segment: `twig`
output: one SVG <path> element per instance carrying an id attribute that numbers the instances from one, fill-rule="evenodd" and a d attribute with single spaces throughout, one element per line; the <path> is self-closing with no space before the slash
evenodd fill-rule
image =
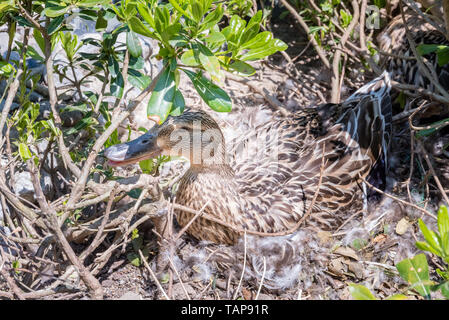
<path id="1" fill-rule="evenodd" d="M 247 236 L 246 231 L 245 229 L 244 236 L 244 258 L 242 271 L 241 275 L 237 288 L 234 293 L 233 298 L 234 301 L 237 297 L 238 292 L 239 293 L 240 288 L 243 278 L 246 269 L 246 265 L 247 247 Z"/>
<path id="2" fill-rule="evenodd" d="M 242 83 L 248 86 L 253 90 L 261 95 L 275 110 L 279 110 L 283 116 L 287 116 L 291 113 L 287 110 L 286 110 L 282 103 L 270 94 L 266 88 L 259 83 L 246 79 L 239 77 L 229 73 L 226 73 L 226 77 L 234 81 Z"/>
<path id="3" fill-rule="evenodd" d="M 430 98 L 434 100 L 445 104 L 449 104 L 449 99 L 446 98 L 429 90 L 413 85 L 400 83 L 396 81 L 392 80 L 391 79 L 391 84 L 393 88 L 401 90 L 406 90 L 415 91 Z"/>
<path id="4" fill-rule="evenodd" d="M 437 220 L 436 216 L 425 209 L 418 206 L 414 204 L 403 200 L 398 198 L 379 189 L 374 186 L 368 182 L 365 178 L 361 177 L 361 178 L 369 187 L 378 192 L 394 200 L 406 205 L 414 208 L 420 211 L 436 220 Z"/>
<path id="5" fill-rule="evenodd" d="M 180 275 L 179 274 L 176 267 L 173 262 L 171 258 L 169 256 L 168 258 L 172 268 L 179 280 L 184 292 L 187 297 L 188 300 L 192 300 L 191 299 L 185 287 Z"/>
<path id="6" fill-rule="evenodd" d="M 367 6 L 367 0 L 362 0 L 361 4 L 360 13 L 360 24 L 359 28 L 360 32 L 359 34 L 360 42 L 360 48 L 365 51 L 367 50 L 366 44 L 365 31 L 365 18 Z"/>
<path id="7" fill-rule="evenodd" d="M 64 235 L 58 223 L 56 211 L 50 206 L 48 204 L 40 184 L 39 174 L 32 158 L 26 162 L 31 174 L 33 186 L 35 190 L 36 199 L 45 217 L 45 222 L 54 233 L 59 244 L 71 262 L 78 270 L 80 276 L 85 284 L 89 289 L 93 299 L 103 299 L 103 290 L 99 282 L 89 271 L 78 258 Z"/>
<path id="8" fill-rule="evenodd" d="M 210 198 L 203 206 L 194 216 L 177 234 L 174 238 L 174 241 L 177 241 L 186 231 L 195 220 L 199 217 L 200 217 L 204 210 L 210 202 Z"/>
<path id="9" fill-rule="evenodd" d="M 80 259 L 84 261 L 88 256 L 91 252 L 92 253 L 101 242 L 101 240 L 106 224 L 108 221 L 115 195 L 117 189 L 113 188 L 109 197 L 109 200 L 106 207 L 106 211 L 104 216 L 102 218 L 102 222 L 99 228 L 97 233 L 88 248 L 80 255 Z"/>
<path id="10" fill-rule="evenodd" d="M 13 292 L 20 300 L 24 300 L 23 293 L 21 289 L 16 285 L 14 281 L 10 276 L 8 272 L 5 267 L 5 260 L 3 250 L 1 246 L 0 247 L 0 251 L 2 260 L 0 262 L 0 273 L 6 281 Z"/>
<path id="11" fill-rule="evenodd" d="M 20 59 L 18 69 L 17 69 L 15 78 L 12 83 L 8 91 L 8 94 L 4 105 L 2 111 L 0 119 L 0 142 L 4 141 L 3 140 L 3 129 L 7 119 L 12 104 L 15 97 L 20 84 L 20 80 L 23 74 L 23 63 L 24 59 Z M 29 31 L 28 27 L 25 31 L 21 53 L 22 58 L 27 49 L 29 36 Z M 0 143 L 0 150 L 3 144 L 4 143 Z"/>
<path id="12" fill-rule="evenodd" d="M 140 249 L 139 250 L 139 255 L 145 266 L 149 272 L 154 281 L 158 287 L 159 289 L 167 300 L 170 300 L 167 294 L 162 287 L 156 276 L 153 271 L 148 264 Z"/>
<path id="13" fill-rule="evenodd" d="M 263 258 L 263 272 L 261 280 L 256 296 L 254 300 L 258 300 L 259 295 L 262 287 L 263 285 L 264 280 L 266 271 L 266 259 L 264 255 Z"/>
<path id="14" fill-rule="evenodd" d="M 425 76 L 429 79 L 442 96 L 448 100 L 449 100 L 449 95 L 445 89 L 441 86 L 437 78 L 434 77 L 424 63 L 421 56 L 417 53 L 416 44 L 414 41 L 410 31 L 408 27 L 404 12 L 403 5 L 402 1 L 400 1 L 400 8 L 403 21 L 405 29 L 406 36 L 408 41 L 410 45 L 410 48 L 416 58 L 418 63 L 419 69 L 423 74 Z"/>
<path id="15" fill-rule="evenodd" d="M 166 67 L 164 67 L 152 81 L 150 85 L 134 100 L 129 103 L 127 109 L 121 112 L 117 115 L 112 118 L 114 119 L 110 125 L 96 141 L 87 159 L 84 164 L 82 172 L 80 174 L 75 186 L 73 188 L 71 193 L 70 198 L 67 203 L 68 208 L 72 207 L 79 199 L 83 191 L 87 181 L 90 171 L 92 165 L 100 150 L 109 137 L 114 131 L 134 110 L 143 100 L 145 97 L 153 91 L 158 80 L 160 76 L 164 71 Z"/>
<path id="16" fill-rule="evenodd" d="M 430 160 L 428 152 L 426 150 L 420 141 L 418 140 L 417 142 L 424 156 L 424 158 L 428 166 L 435 181 L 437 185 L 437 186 L 446 202 L 446 205 L 449 205 L 449 199 L 436 173 Z"/>
<path id="17" fill-rule="evenodd" d="M 279 0 L 296 19 L 299 23 L 306 33 L 308 38 L 312 43 L 312 44 L 321 60 L 326 67 L 326 68 L 331 69 L 331 66 L 328 59 L 326 58 L 325 54 L 316 41 L 313 34 L 310 33 L 310 29 L 309 28 L 303 19 L 297 11 L 285 0 Z"/>
<path id="18" fill-rule="evenodd" d="M 56 127 L 62 132 L 62 122 L 61 118 L 58 111 L 56 107 L 58 99 L 54 79 L 53 64 L 51 36 L 48 35 L 45 29 L 36 22 L 34 20 L 30 15 L 27 19 L 29 21 L 40 26 L 39 30 L 40 30 L 44 39 L 45 47 L 45 62 L 47 74 L 47 79 L 50 103 L 50 105 L 53 115 Z M 80 169 L 76 166 L 71 157 L 68 149 L 65 144 L 63 134 L 61 133 L 57 139 L 58 147 L 65 166 L 67 168 L 77 177 L 80 175 Z M 49 18 L 46 19 L 47 27 L 50 22 Z"/>
<path id="19" fill-rule="evenodd" d="M 434 17 L 436 16 L 425 14 L 427 13 L 422 12 L 422 10 L 417 7 L 415 2 L 413 1 L 406 0 L 404 3 L 416 13 L 423 18 L 426 22 L 430 24 L 437 30 L 443 34 L 446 34 L 444 28 L 443 28 L 437 23 L 428 17 Z M 438 5 L 435 6 L 438 7 Z"/>
<path id="20" fill-rule="evenodd" d="M 331 81 L 332 90 L 331 93 L 331 103 L 338 103 L 340 99 L 340 79 L 339 72 L 341 55 L 341 51 L 336 51 L 333 59 L 332 66 L 333 75 Z M 345 31 L 343 35 L 340 40 L 339 46 L 342 48 L 344 47 L 351 33 L 355 26 L 359 22 L 359 18 L 360 12 L 358 3 L 356 0 L 352 0 L 351 3 L 354 11 L 353 13 L 353 17 L 348 27 Z"/>

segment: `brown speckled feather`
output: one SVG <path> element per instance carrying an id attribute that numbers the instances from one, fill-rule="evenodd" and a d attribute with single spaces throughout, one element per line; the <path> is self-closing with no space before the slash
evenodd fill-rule
<path id="1" fill-rule="evenodd" d="M 393 54 L 393 56 L 385 56 L 382 62 L 385 67 L 390 73 L 392 79 L 401 83 L 409 84 L 432 91 L 436 91 L 433 85 L 426 76 L 421 73 L 416 60 L 406 60 L 401 57 L 413 57 L 414 55 L 407 38 L 402 16 L 399 15 L 392 19 L 386 28 L 378 35 L 377 39 L 381 50 L 388 53 Z M 405 14 L 408 27 L 416 45 L 427 44 L 449 45 L 445 35 L 435 29 L 431 24 L 427 22 L 416 13 L 409 9 Z M 439 81 L 443 88 L 449 90 L 449 65 L 439 66 L 435 52 L 423 56 L 424 61 L 432 66 L 436 73 Z"/>
<path id="2" fill-rule="evenodd" d="M 287 118 L 280 116 L 276 119 L 256 128 L 243 137 L 237 138 L 227 143 L 227 163 L 215 166 L 192 166 L 182 178 L 177 193 L 177 202 L 198 210 L 209 200 L 205 212 L 237 228 L 270 233 L 289 230 L 295 225 L 308 209 L 318 185 L 323 157 L 325 164 L 319 193 L 312 212 L 312 218 L 330 227 L 339 219 L 337 213 L 340 209 L 352 207 L 355 197 L 360 196 L 358 183 L 359 176 L 366 177 L 374 163 L 387 149 L 391 127 L 391 104 L 389 96 L 390 85 L 388 73 L 384 73 L 381 77 L 377 78 L 360 89 L 346 101 L 340 104 L 327 104 L 301 111 Z M 196 238 L 221 243 L 234 243 L 240 235 L 227 228 L 202 218 L 198 218 L 187 231 Z M 179 211 L 176 216 L 181 225 L 187 224 L 192 217 L 190 213 Z M 203 117 L 210 117 L 200 111 Z"/>

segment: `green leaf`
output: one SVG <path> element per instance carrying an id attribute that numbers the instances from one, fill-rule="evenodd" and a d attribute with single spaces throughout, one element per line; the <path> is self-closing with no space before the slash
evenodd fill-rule
<path id="1" fill-rule="evenodd" d="M 131 84 L 141 90 L 143 90 L 148 87 L 151 81 L 150 77 L 145 75 L 142 73 L 134 69 L 128 69 L 128 79 Z"/>
<path id="2" fill-rule="evenodd" d="M 51 119 L 45 121 L 41 121 L 43 125 L 46 129 L 51 131 L 55 136 L 59 136 L 61 133 L 60 129 L 56 127 L 53 120 Z"/>
<path id="3" fill-rule="evenodd" d="M 442 256 L 442 249 L 440 245 L 440 240 L 437 234 L 434 232 L 428 229 L 424 222 L 420 219 L 419 218 L 418 223 L 419 227 L 426 241 L 435 251 L 438 256 Z"/>
<path id="4" fill-rule="evenodd" d="M 340 14 L 342 21 L 342 27 L 346 28 L 350 23 L 352 20 L 352 15 L 348 13 L 345 10 L 341 9 L 340 10 Z"/>
<path id="5" fill-rule="evenodd" d="M 50 24 L 48 25 L 47 32 L 50 35 L 57 31 L 61 28 L 63 20 L 64 20 L 64 16 L 63 15 L 51 20 Z"/>
<path id="6" fill-rule="evenodd" d="M 208 43 L 221 43 L 225 41 L 226 41 L 226 39 L 222 33 L 214 31 L 211 31 L 211 32 L 208 37 L 205 38 L 205 41 Z"/>
<path id="7" fill-rule="evenodd" d="M 232 103 L 230 98 L 227 93 L 202 75 L 200 72 L 196 73 L 188 70 L 183 70 L 189 77 L 198 93 L 206 103 L 210 107 L 214 110 L 220 112 L 229 112 L 232 108 Z"/>
<path id="8" fill-rule="evenodd" d="M 248 23 L 248 24 L 240 39 L 239 43 L 243 44 L 254 38 L 258 33 L 260 28 L 260 23 L 262 19 L 263 15 L 261 10 L 259 10 L 251 19 Z"/>
<path id="9" fill-rule="evenodd" d="M 144 61 L 142 56 L 136 57 L 130 56 L 129 63 L 129 67 L 138 70 L 143 69 L 144 65 Z"/>
<path id="10" fill-rule="evenodd" d="M 142 52 L 142 48 L 139 40 L 136 34 L 132 30 L 127 32 L 126 42 L 128 50 L 132 56 L 137 57 L 141 56 Z"/>
<path id="11" fill-rule="evenodd" d="M 0 3 L 0 14 L 4 11 L 6 11 L 11 5 L 11 3 L 7 2 L 3 2 L 5 3 Z"/>
<path id="12" fill-rule="evenodd" d="M 140 2 L 137 6 L 138 11 L 144 20 L 154 29 L 155 29 L 155 24 L 153 15 L 150 13 L 149 9 L 145 4 L 141 3 Z M 135 17 L 132 17 L 128 22 L 134 18 L 140 21 L 140 20 Z M 145 28 L 149 31 L 146 27 Z M 133 31 L 137 32 L 136 30 Z"/>
<path id="13" fill-rule="evenodd" d="M 66 135 L 74 134 L 84 129 L 92 126 L 98 124 L 98 120 L 91 116 L 92 114 L 92 112 L 90 112 L 76 124 L 75 127 L 72 127 L 66 131 L 65 132 Z"/>
<path id="14" fill-rule="evenodd" d="M 380 9 L 385 7 L 386 5 L 386 0 L 373 0 L 374 5 L 375 5 Z"/>
<path id="15" fill-rule="evenodd" d="M 21 158 L 24 162 L 30 159 L 31 159 L 32 155 L 27 145 L 23 143 L 20 143 L 19 146 L 19 154 Z"/>
<path id="16" fill-rule="evenodd" d="M 108 57 L 108 69 L 109 73 L 113 78 L 117 77 L 118 74 L 120 74 L 120 69 L 118 61 L 112 56 L 112 55 Z"/>
<path id="17" fill-rule="evenodd" d="M 437 51 L 437 57 L 438 65 L 441 67 L 449 63 L 449 47 L 447 47 L 445 48 Z"/>
<path id="18" fill-rule="evenodd" d="M 111 89 L 111 94 L 116 97 L 121 98 L 123 94 L 124 86 L 124 81 L 123 77 L 121 73 L 118 73 L 116 78 L 112 78 L 111 80 L 110 91 Z"/>
<path id="19" fill-rule="evenodd" d="M 309 29 L 309 34 L 313 34 L 319 31 L 326 31 L 326 28 L 322 26 L 311 26 Z"/>
<path id="20" fill-rule="evenodd" d="M 136 17 L 132 17 L 128 20 L 128 24 L 131 30 L 139 34 L 152 38 L 156 38 L 154 34 L 142 23 L 142 21 Z"/>
<path id="21" fill-rule="evenodd" d="M 447 281 L 443 283 L 439 285 L 438 284 L 438 288 L 441 292 L 443 296 L 447 299 L 449 299 L 449 281 Z"/>
<path id="22" fill-rule="evenodd" d="M 198 1 L 192 0 L 191 3 L 191 10 L 193 19 L 198 23 L 200 22 L 203 15 L 203 9 L 201 3 Z"/>
<path id="23" fill-rule="evenodd" d="M 133 265 L 137 267 L 139 267 L 141 264 L 139 255 L 135 253 L 128 253 L 127 256 L 128 261 Z"/>
<path id="24" fill-rule="evenodd" d="M 175 76 L 174 72 L 169 69 L 171 68 L 166 68 L 159 78 L 157 83 L 148 103 L 147 110 L 147 115 L 151 116 L 155 115 L 159 117 L 159 124 L 164 122 L 168 116 L 172 107 L 174 97 L 176 88 L 175 85 Z"/>
<path id="25" fill-rule="evenodd" d="M 46 16 L 51 18 L 55 18 L 61 16 L 62 16 L 66 13 L 67 13 L 70 8 L 70 6 L 61 6 L 57 5 L 59 6 L 53 6 L 45 8 L 42 12 L 42 14 Z"/>
<path id="26" fill-rule="evenodd" d="M 238 75 L 243 76 L 250 76 L 254 74 L 255 74 L 256 70 L 250 65 L 242 61 L 236 60 L 238 61 L 236 61 L 229 65 L 229 69 L 230 69 L 237 72 Z"/>
<path id="27" fill-rule="evenodd" d="M 151 174 L 154 168 L 154 166 L 153 159 L 147 159 L 139 162 L 139 167 L 141 168 L 142 172 L 147 174 Z"/>
<path id="28" fill-rule="evenodd" d="M 438 211 L 438 222 L 437 222 L 440 235 L 443 258 L 447 264 L 448 262 L 449 264 L 449 216 L 447 206 L 441 205 Z"/>
<path id="29" fill-rule="evenodd" d="M 109 4 L 110 1 L 108 0 L 84 0 L 79 2 L 76 4 L 82 7 L 97 7 L 101 5 L 105 5 Z"/>
<path id="30" fill-rule="evenodd" d="M 438 211 L 438 228 L 440 235 L 441 236 L 447 233 L 449 233 L 449 216 L 447 207 L 443 205 L 441 205 Z"/>
<path id="31" fill-rule="evenodd" d="M 358 284 L 351 283 L 350 285 L 349 283 L 349 290 L 353 298 L 357 300 L 377 300 L 375 296 L 373 295 L 369 289 L 362 285 Z"/>
<path id="32" fill-rule="evenodd" d="M 172 4 L 172 5 L 176 10 L 182 14 L 187 18 L 193 19 L 192 18 L 185 10 L 180 7 L 176 0 L 169 0 L 170 4 Z"/>
<path id="33" fill-rule="evenodd" d="M 420 241 L 416 241 L 418 242 L 415 242 L 416 247 L 421 250 L 430 252 L 438 256 L 440 255 L 440 252 L 436 250 L 432 247 L 426 242 Z"/>
<path id="34" fill-rule="evenodd" d="M 417 46 L 417 50 L 420 55 L 424 56 L 431 53 L 436 53 L 439 66 L 443 66 L 449 63 L 449 46 L 445 45 L 431 44 L 421 44 Z"/>
<path id="35" fill-rule="evenodd" d="M 278 51 L 282 51 L 286 50 L 288 46 L 282 41 L 278 39 L 272 39 L 266 46 L 253 49 L 252 49 L 241 57 L 240 60 L 244 61 L 251 60 L 258 60 L 265 57 L 270 55 L 273 54 Z"/>
<path id="36" fill-rule="evenodd" d="M 201 64 L 205 69 L 211 76 L 212 80 L 216 81 L 220 81 L 223 77 L 223 75 L 220 71 L 220 63 L 217 57 L 205 46 L 200 43 L 197 44 L 198 48 L 198 56 L 201 63 Z"/>
<path id="37" fill-rule="evenodd" d="M 417 52 L 422 56 L 438 51 L 438 50 L 447 47 L 443 45 L 431 44 L 421 44 L 417 46 Z"/>
<path id="38" fill-rule="evenodd" d="M 168 42 L 173 38 L 176 36 L 178 36 L 182 26 L 178 23 L 176 23 L 171 25 L 166 28 L 161 32 L 161 36 L 164 41 Z"/>
<path id="39" fill-rule="evenodd" d="M 424 254 L 419 254 L 411 259 L 406 259 L 398 263 L 396 267 L 401 277 L 410 285 L 424 297 L 428 297 L 430 294 L 430 285 L 425 283 L 429 283 L 429 273 L 428 264 L 426 258 Z"/>
<path id="40" fill-rule="evenodd" d="M 38 45 L 41 50 L 42 53 L 45 53 L 45 42 L 43 37 L 41 33 L 37 29 L 33 29 L 33 34 L 34 38 Z"/>
<path id="41" fill-rule="evenodd" d="M 265 31 L 258 34 L 251 40 L 241 46 L 241 49 L 253 49 L 266 46 L 271 40 L 272 42 L 273 37 L 272 33 L 268 31 Z"/>
<path id="42" fill-rule="evenodd" d="M 7 63 L 4 61 L 0 61 L 0 75 L 10 76 L 13 72 L 14 74 L 15 69 L 11 64 Z"/>
<path id="43" fill-rule="evenodd" d="M 180 59 L 183 64 L 187 66 L 198 66 L 200 65 L 200 61 L 196 58 L 193 50 L 191 49 L 186 51 L 182 54 L 182 55 Z"/>
<path id="44" fill-rule="evenodd" d="M 98 31 L 102 31 L 106 29 L 108 24 L 108 22 L 104 17 L 104 11 L 99 11 L 98 13 L 98 17 L 96 21 L 95 30 Z"/>
<path id="45" fill-rule="evenodd" d="M 134 199 L 138 199 L 139 198 L 142 191 L 142 189 L 140 188 L 135 188 L 128 192 L 126 192 L 127 195 Z M 145 131 L 146 133 L 146 130 Z"/>
<path id="46" fill-rule="evenodd" d="M 185 108 L 185 101 L 181 91 L 177 89 L 175 92 L 172 109 L 170 111 L 170 115 L 174 116 L 178 116 L 182 114 Z"/>
<path id="47" fill-rule="evenodd" d="M 215 10 L 211 12 L 205 17 L 200 26 L 200 32 L 209 29 L 214 26 L 218 24 L 221 20 L 224 14 L 224 11 L 221 3 Z"/>

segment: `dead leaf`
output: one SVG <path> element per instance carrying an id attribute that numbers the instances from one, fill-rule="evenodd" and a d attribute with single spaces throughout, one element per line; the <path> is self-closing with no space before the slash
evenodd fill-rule
<path id="1" fill-rule="evenodd" d="M 385 241 L 388 237 L 386 234 L 380 234 L 375 237 L 374 238 L 372 241 L 374 243 L 380 243 Z"/>
<path id="2" fill-rule="evenodd" d="M 404 218 L 402 218 L 398 223 L 395 230 L 398 235 L 402 235 L 405 234 L 410 226 L 410 222 L 409 222 Z"/>
<path id="3" fill-rule="evenodd" d="M 345 258 L 339 257 L 341 258 L 333 259 L 331 260 L 328 266 L 328 270 L 332 273 L 339 276 L 342 276 L 346 270 L 346 268 L 343 263 L 344 259 Z"/>
<path id="4" fill-rule="evenodd" d="M 358 261 L 359 259 L 356 253 L 352 248 L 348 247 L 339 247 L 333 252 L 342 256 L 348 257 Z"/>
<path id="5" fill-rule="evenodd" d="M 363 279 L 363 268 L 360 263 L 351 261 L 349 261 L 347 262 L 349 271 L 350 271 L 354 274 L 356 278 L 361 279 Z"/>

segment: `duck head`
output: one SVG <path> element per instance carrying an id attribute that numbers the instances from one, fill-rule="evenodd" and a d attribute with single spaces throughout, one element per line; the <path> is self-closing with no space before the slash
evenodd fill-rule
<path id="1" fill-rule="evenodd" d="M 114 166 L 123 166 L 135 163 L 147 159 L 154 158 L 161 155 L 174 156 L 182 156 L 190 160 L 191 167 L 196 165 L 201 166 L 224 163 L 225 159 L 225 142 L 221 131 L 218 125 L 213 118 L 206 113 L 201 111 L 188 111 L 177 117 L 169 116 L 164 123 L 155 125 L 147 132 L 138 138 L 125 143 L 112 146 L 108 148 L 104 151 L 104 155 L 109 161 L 109 165 Z"/>

